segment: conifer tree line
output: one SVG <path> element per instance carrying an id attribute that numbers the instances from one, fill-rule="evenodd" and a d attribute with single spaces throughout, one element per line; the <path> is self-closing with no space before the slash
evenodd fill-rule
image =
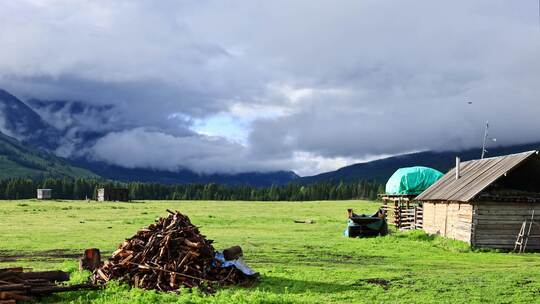
<path id="1" fill-rule="evenodd" d="M 40 188 L 51 189 L 53 198 L 58 199 L 96 199 L 97 189 L 104 187 L 123 188 L 128 188 L 130 199 L 135 200 L 232 200 L 259 201 L 300 201 L 323 200 L 371 199 L 376 199 L 378 193 L 384 192 L 384 187 L 380 183 L 369 181 L 361 181 L 354 183 L 336 183 L 322 182 L 306 185 L 292 183 L 287 185 L 261 188 L 245 185 L 238 185 L 234 186 L 211 183 L 207 184 L 166 184 L 133 182 L 129 183 L 113 182 L 94 179 L 61 179 L 49 178 L 41 180 L 35 180 L 24 178 L 14 178 L 16 179 L 0 180 L 0 199 L 28 199 L 36 197 L 36 189 Z"/>

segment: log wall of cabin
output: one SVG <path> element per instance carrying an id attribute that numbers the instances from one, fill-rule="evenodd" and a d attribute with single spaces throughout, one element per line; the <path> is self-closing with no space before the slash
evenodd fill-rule
<path id="1" fill-rule="evenodd" d="M 473 212 L 474 206 L 468 203 L 436 202 L 425 202 L 423 206 L 423 229 L 426 233 L 435 234 L 454 239 L 464 241 L 471 244 L 473 227 Z"/>
<path id="2" fill-rule="evenodd" d="M 531 236 L 540 236 L 540 203 L 506 202 L 487 202 L 481 201 L 475 203 L 475 212 L 474 216 L 475 226 L 475 231 L 473 237 L 473 246 L 478 247 L 505 249 L 513 249 L 518 234 L 524 221 L 531 219 L 532 210 L 534 210 L 536 224 L 532 226 Z M 540 250 L 540 238 L 531 237 L 528 241 L 527 250 Z"/>

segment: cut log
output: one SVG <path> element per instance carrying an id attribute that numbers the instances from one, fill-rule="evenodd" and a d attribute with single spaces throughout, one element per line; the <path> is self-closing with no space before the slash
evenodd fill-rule
<path id="1" fill-rule="evenodd" d="M 23 284 L 6 284 L 4 285 L 0 285 L 0 291 L 17 291 L 24 290 L 30 286 Z"/>
<path id="2" fill-rule="evenodd" d="M 32 289 L 32 295 L 40 296 L 60 292 L 74 291 L 86 289 L 94 290 L 99 288 L 101 287 L 96 285 L 90 284 L 76 284 L 78 285 L 56 286 L 38 287 Z"/>
<path id="3" fill-rule="evenodd" d="M 65 272 L 59 271 L 24 272 L 21 268 L 11 268 L 9 269 L 0 269 L 0 275 L 2 278 L 0 281 L 0 304 L 11 303 L 16 303 L 19 301 L 35 301 L 34 297 L 51 294 L 56 292 L 69 291 L 92 288 L 97 288 L 97 286 L 88 284 L 64 286 L 57 285 L 53 282 L 60 281 L 65 281 L 69 280 L 69 274 Z"/>
<path id="4" fill-rule="evenodd" d="M 25 270 L 21 267 L 15 267 L 13 268 L 0 268 L 0 273 L 7 272 L 22 272 Z"/>
<path id="5" fill-rule="evenodd" d="M 71 278 L 70 277 L 69 273 L 62 271 L 57 270 L 55 271 L 31 272 L 26 272 L 18 273 L 17 276 L 18 277 L 24 280 L 40 279 L 44 279 L 50 281 L 56 281 L 58 282 L 67 281 Z"/>
<path id="6" fill-rule="evenodd" d="M 96 248 L 91 248 L 85 250 L 82 257 L 79 262 L 79 269 L 82 270 L 86 270 L 93 271 L 98 268 L 102 266 L 102 264 L 100 250 Z"/>
<path id="7" fill-rule="evenodd" d="M 239 246 L 234 246 L 229 248 L 228 248 L 223 251 L 224 258 L 229 261 L 231 260 L 235 260 L 243 256 L 243 251 L 241 247 Z"/>
<path id="8" fill-rule="evenodd" d="M 9 300 L 28 301 L 32 301 L 33 299 L 31 297 L 19 294 L 14 291 L 10 292 L 0 292 L 0 299 L 3 300 Z"/>

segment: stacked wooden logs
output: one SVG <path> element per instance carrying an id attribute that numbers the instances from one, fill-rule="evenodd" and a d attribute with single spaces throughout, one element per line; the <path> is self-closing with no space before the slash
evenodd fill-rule
<path id="1" fill-rule="evenodd" d="M 211 240 L 207 240 L 191 222 L 188 217 L 180 213 L 167 210 L 171 214 L 166 218 L 160 218 L 153 224 L 139 231 L 132 237 L 124 241 L 101 268 L 94 271 L 92 279 L 94 283 L 103 284 L 112 279 L 116 279 L 127 283 L 133 286 L 146 289 L 153 289 L 161 291 L 178 291 L 180 287 L 198 287 L 211 293 L 216 285 L 224 285 L 240 283 L 246 278 L 240 271 L 234 268 L 220 268 L 220 262 L 214 258 L 215 252 Z"/>
<path id="2" fill-rule="evenodd" d="M 63 282 L 69 280 L 69 274 L 62 271 L 25 272 L 23 268 L 10 268 L 0 269 L 0 304 L 13 304 L 22 301 L 34 301 L 36 298 L 58 292 L 78 290 L 83 289 L 94 288 L 94 286 L 88 284 L 70 285 L 57 285 L 56 282 Z"/>

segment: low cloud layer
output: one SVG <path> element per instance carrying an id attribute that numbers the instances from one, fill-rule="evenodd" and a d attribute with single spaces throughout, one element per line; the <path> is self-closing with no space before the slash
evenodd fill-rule
<path id="1" fill-rule="evenodd" d="M 226 173 L 238 173 L 250 171 L 271 171 L 285 165 L 292 165 L 284 160 L 280 163 L 275 160 L 265 161 L 259 159 L 250 153 L 249 149 L 239 144 L 231 142 L 223 138 L 200 135 L 185 136 L 181 137 L 168 134 L 158 131 L 147 130 L 139 128 L 126 131 L 110 133 L 97 141 L 91 152 L 96 160 L 103 161 L 129 168 L 136 168 L 140 167 L 173 171 L 181 169 L 188 169 L 202 173 L 216 173 L 216 168 L 220 168 L 219 172 Z M 229 164 L 225 168 L 224 164 Z"/>
<path id="2" fill-rule="evenodd" d="M 100 130 L 104 133 L 89 150 L 94 158 L 128 167 L 146 167 L 165 169 L 187 168 L 201 172 L 235 172 L 257 170 L 293 169 L 302 174 L 312 174 L 351 163 L 383 156 L 428 149 L 442 150 L 478 147 L 481 143 L 485 121 L 490 120 L 492 134 L 500 145 L 539 141 L 540 114 L 540 33 L 537 1 L 486 0 L 438 2 L 425 0 L 403 1 L 265 1 L 105 1 L 79 2 L 56 0 L 30 0 L 7 3 L 0 10 L 0 86 L 24 98 L 83 101 L 94 106 L 113 105 L 104 124 L 99 114 L 81 116 L 70 126 L 78 131 Z"/>

